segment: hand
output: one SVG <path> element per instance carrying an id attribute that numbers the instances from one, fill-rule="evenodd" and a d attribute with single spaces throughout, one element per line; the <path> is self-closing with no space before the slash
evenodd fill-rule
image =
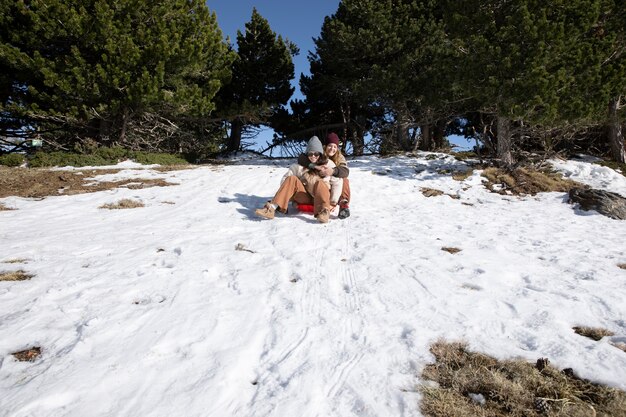
<path id="1" fill-rule="evenodd" d="M 317 166 L 316 168 L 319 172 L 320 176 L 323 177 L 332 176 L 334 171 L 333 168 L 325 166 Z"/>

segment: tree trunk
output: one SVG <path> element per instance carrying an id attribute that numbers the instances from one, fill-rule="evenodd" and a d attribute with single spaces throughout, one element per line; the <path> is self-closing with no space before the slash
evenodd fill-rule
<path id="1" fill-rule="evenodd" d="M 512 140 L 510 128 L 510 121 L 508 118 L 498 115 L 497 118 L 497 158 L 505 165 L 510 167 L 513 163 L 513 159 L 511 150 L 512 144 Z"/>
<path id="2" fill-rule="evenodd" d="M 365 126 L 365 121 L 363 116 L 357 116 L 356 121 L 353 125 L 353 138 L 352 142 L 353 146 L 353 155 L 362 156 L 364 152 L 364 140 L 365 132 L 363 126 Z"/>
<path id="3" fill-rule="evenodd" d="M 352 129 L 352 137 L 353 155 L 358 156 L 362 156 L 364 152 L 364 133 L 361 128 L 356 127 Z"/>
<path id="4" fill-rule="evenodd" d="M 409 127 L 411 123 L 411 118 L 407 108 L 403 103 L 399 107 L 396 118 L 396 142 L 402 151 L 406 151 L 410 150 L 409 141 Z"/>
<path id="5" fill-rule="evenodd" d="M 348 135 L 348 128 L 351 116 L 351 109 L 350 104 L 346 102 L 345 105 L 342 101 L 340 109 L 341 108 L 343 127 L 343 132 L 342 136 L 344 139 L 341 144 L 340 148 L 342 153 L 345 154 L 346 150 Z"/>
<path id="6" fill-rule="evenodd" d="M 618 98 L 610 99 L 609 106 L 608 137 L 611 153 L 612 160 L 617 162 L 624 163 L 626 162 L 626 153 L 624 143 L 623 129 L 618 116 L 618 111 L 620 104 L 620 99 Z"/>
<path id="7" fill-rule="evenodd" d="M 128 121 L 129 111 L 127 107 L 125 107 L 123 111 L 122 118 L 122 125 L 119 140 L 120 143 L 123 143 L 126 135 Z"/>
<path id="8" fill-rule="evenodd" d="M 447 122 L 444 118 L 444 120 L 440 120 L 435 123 L 433 135 L 434 140 L 435 148 L 440 150 L 444 148 L 444 143 L 445 133 Z"/>
<path id="9" fill-rule="evenodd" d="M 424 151 L 431 151 L 433 147 L 432 142 L 431 127 L 429 123 L 425 123 L 420 126 L 421 134 L 421 139 L 419 142 L 419 147 Z"/>
<path id="10" fill-rule="evenodd" d="M 236 119 L 231 122 L 231 131 L 227 146 L 227 152 L 239 151 L 241 144 L 241 139 L 242 133 L 243 123 L 240 119 Z"/>

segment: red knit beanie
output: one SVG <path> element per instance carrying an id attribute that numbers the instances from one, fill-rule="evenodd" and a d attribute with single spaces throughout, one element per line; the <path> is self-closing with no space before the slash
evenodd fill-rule
<path id="1" fill-rule="evenodd" d="M 328 134 L 326 138 L 326 145 L 333 143 L 338 146 L 339 146 L 339 138 L 337 134 L 332 132 Z"/>

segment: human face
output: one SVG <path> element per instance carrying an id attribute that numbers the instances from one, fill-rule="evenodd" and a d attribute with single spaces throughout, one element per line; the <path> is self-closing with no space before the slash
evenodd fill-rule
<path id="1" fill-rule="evenodd" d="M 337 152 L 338 148 L 336 144 L 334 143 L 330 143 L 326 145 L 325 150 L 326 155 L 330 157 L 334 156 Z"/>
<path id="2" fill-rule="evenodd" d="M 310 161 L 313 163 L 317 162 L 320 156 L 320 153 L 316 152 L 309 152 L 307 155 Z"/>

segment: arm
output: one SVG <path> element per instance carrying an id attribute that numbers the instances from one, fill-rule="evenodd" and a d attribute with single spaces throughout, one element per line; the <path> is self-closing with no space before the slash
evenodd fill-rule
<path id="1" fill-rule="evenodd" d="M 300 167 L 298 164 L 292 164 L 289 168 L 288 170 L 282 178 L 281 180 L 281 184 L 285 181 L 287 177 L 294 175 L 299 177 L 300 175 L 300 171 L 299 173 Z"/>
<path id="2" fill-rule="evenodd" d="M 302 166 L 308 169 L 310 162 L 306 154 L 303 153 L 298 156 L 298 158 L 297 163 Z"/>
<path id="3" fill-rule="evenodd" d="M 339 178 L 347 178 L 349 175 L 349 169 L 346 164 L 341 164 L 333 169 L 333 176 Z"/>
<path id="4" fill-rule="evenodd" d="M 346 159 L 342 154 L 336 167 L 331 170 L 326 168 L 320 170 L 320 174 L 323 176 L 330 176 L 338 178 L 347 178 L 349 175 L 349 170 Z"/>
<path id="5" fill-rule="evenodd" d="M 330 177 L 330 187 L 331 185 L 330 194 L 330 203 L 333 207 L 337 205 L 342 191 L 343 183 L 343 179 L 335 177 Z"/>

